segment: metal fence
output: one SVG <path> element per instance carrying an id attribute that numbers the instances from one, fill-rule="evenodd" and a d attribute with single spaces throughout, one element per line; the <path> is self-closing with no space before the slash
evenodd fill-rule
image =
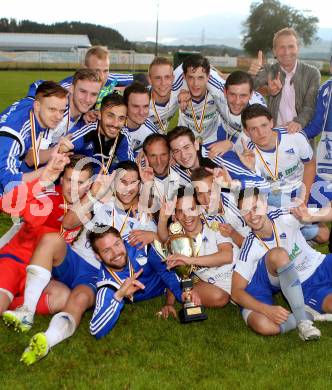
<path id="1" fill-rule="evenodd" d="M 33 51 L 19 52 L 0 52 L 0 69 L 22 69 L 26 68 L 35 69 L 78 69 L 84 60 L 86 49 L 81 49 L 69 52 L 61 52 L 43 51 L 37 52 Z M 133 72 L 137 70 L 146 70 L 154 58 L 153 54 L 136 53 L 135 51 L 110 51 L 110 64 L 111 69 L 119 69 L 128 70 Z M 247 69 L 252 59 L 240 57 L 220 57 L 211 56 L 207 57 L 212 65 L 221 68 L 245 68 Z M 306 60 L 306 62 L 316 66 L 320 71 L 324 66 L 324 61 L 318 61 Z"/>

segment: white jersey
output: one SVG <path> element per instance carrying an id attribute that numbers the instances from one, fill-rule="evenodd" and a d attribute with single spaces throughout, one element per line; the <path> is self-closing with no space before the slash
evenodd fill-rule
<path id="1" fill-rule="evenodd" d="M 156 126 L 148 119 L 145 122 L 137 128 L 133 129 L 132 129 L 127 126 L 125 128 L 129 133 L 131 141 L 131 146 L 134 153 L 135 158 L 142 149 L 142 147 L 143 143 L 147 136 L 154 133 L 160 133 L 160 132 Z"/>
<path id="2" fill-rule="evenodd" d="M 290 134 L 284 128 L 273 129 L 278 133 L 278 154 L 276 157 L 276 149 L 269 151 L 265 151 L 256 147 L 254 143 L 250 141 L 248 143 L 248 148 L 255 151 L 256 161 L 255 170 L 264 178 L 271 183 L 272 190 L 279 191 L 285 193 L 289 193 L 301 187 L 303 179 L 304 167 L 303 163 L 310 161 L 313 157 L 313 151 L 306 137 L 302 132 Z M 276 166 L 277 165 L 277 172 L 275 172 Z"/>
<path id="3" fill-rule="evenodd" d="M 198 267 L 194 272 L 200 279 L 204 281 L 215 285 L 225 290 L 230 295 L 233 263 L 230 264 L 226 264 L 222 266 L 208 267 L 202 266 Z M 194 240 L 194 249 L 198 252 L 198 256 L 210 255 L 218 251 L 218 245 L 225 243 L 231 243 L 233 246 L 233 252 L 235 247 L 231 239 L 227 237 L 223 237 L 218 231 L 216 232 L 210 228 L 205 224 L 203 224 L 202 236 L 202 240 L 201 244 L 199 248 L 196 246 L 198 241 Z M 233 261 L 234 263 L 234 255 L 233 257 Z"/>
<path id="4" fill-rule="evenodd" d="M 284 209 L 277 209 L 268 213 L 268 218 L 275 223 L 275 230 L 280 247 L 284 248 L 288 253 L 290 258 L 298 272 L 301 283 L 307 280 L 315 271 L 322 262 L 325 256 L 308 245 L 300 230 L 302 226 L 294 216 L 290 215 L 288 211 Z M 262 240 L 258 239 L 254 233 L 250 233 L 244 242 L 241 248 L 239 259 L 236 263 L 235 270 L 238 273 L 249 282 L 250 282 L 255 272 L 259 261 L 267 252 L 267 246 L 270 250 L 278 245 L 274 233 L 271 238 Z"/>
<path id="5" fill-rule="evenodd" d="M 207 91 L 207 95 L 198 101 L 191 99 L 191 105 L 190 102 L 184 112 L 180 111 L 179 113 L 178 126 L 185 126 L 191 129 L 197 139 L 199 139 L 201 144 L 209 144 L 217 141 L 217 130 L 221 122 L 221 119 L 215 103 L 215 97 L 211 93 Z"/>
<path id="6" fill-rule="evenodd" d="M 52 146 L 58 144 L 59 141 L 61 137 L 66 135 L 77 123 L 80 120 L 81 116 L 74 120 L 74 119 L 70 117 L 70 114 L 69 105 L 67 105 L 63 118 L 56 128 L 55 128 L 50 132 L 47 133 L 43 138 L 40 145 L 40 149 L 44 150 L 48 149 Z"/>
<path id="7" fill-rule="evenodd" d="M 235 230 L 244 237 L 247 237 L 251 230 L 246 224 L 239 211 L 234 201 L 234 197 L 232 193 L 226 194 L 228 193 L 222 193 L 221 196 L 222 208 L 223 208 L 222 212 L 215 215 L 209 214 L 204 214 L 209 224 L 214 221 L 219 222 L 223 224 L 228 224 L 232 226 Z"/>
<path id="8" fill-rule="evenodd" d="M 184 76 L 182 64 L 181 64 L 173 71 L 174 77 L 174 82 L 173 80 L 172 90 L 180 92 L 181 89 L 185 89 L 188 90 L 188 87 L 185 79 Z M 214 67 L 210 67 L 210 73 L 208 81 L 208 89 L 215 90 L 222 89 L 225 83 L 225 81 Z"/>
<path id="9" fill-rule="evenodd" d="M 88 237 L 87 237 L 89 230 L 93 230 L 95 224 L 101 224 L 115 227 L 118 231 L 122 230 L 121 235 L 124 240 L 127 240 L 129 233 L 134 229 L 138 229 L 156 232 L 157 228 L 156 224 L 151 220 L 150 220 L 145 212 L 139 218 L 137 214 L 134 216 L 131 214 L 127 216 L 127 212 L 114 205 L 114 201 L 111 201 L 107 204 L 99 202 L 94 204 L 94 217 L 86 226 L 80 235 L 77 241 L 74 242 L 73 247 L 76 252 L 90 263 L 97 260 L 89 242 Z"/>
<path id="10" fill-rule="evenodd" d="M 167 103 L 161 104 L 153 101 L 152 95 L 150 101 L 149 114 L 148 119 L 158 128 L 160 133 L 167 133 L 167 131 L 170 119 L 172 118 L 177 111 L 179 107 L 178 102 L 178 93 L 174 91 L 171 91 L 170 98 Z"/>
<path id="11" fill-rule="evenodd" d="M 219 91 L 214 87 L 208 86 L 208 88 L 214 96 L 216 106 L 221 116 L 221 124 L 225 133 L 226 133 L 225 139 L 229 139 L 233 142 L 235 142 L 240 134 L 243 132 L 243 127 L 241 121 L 241 114 L 237 115 L 231 113 L 226 98 L 224 94 L 224 87 Z M 247 105 L 258 104 L 256 103 L 266 106 L 266 102 L 261 94 L 255 91 L 253 91 L 252 95 Z"/>

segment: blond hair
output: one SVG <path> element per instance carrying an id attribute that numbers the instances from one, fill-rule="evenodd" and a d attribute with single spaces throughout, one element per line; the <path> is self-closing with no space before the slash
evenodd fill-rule
<path id="1" fill-rule="evenodd" d="M 168 58 L 164 57 L 155 57 L 152 62 L 151 62 L 149 66 L 148 72 L 150 75 L 151 70 L 153 66 L 162 65 L 168 65 L 172 68 L 173 68 L 173 64 L 172 63 Z"/>
<path id="2" fill-rule="evenodd" d="M 107 48 L 102 46 L 92 46 L 86 53 L 84 63 L 85 66 L 88 67 L 88 64 L 91 57 L 94 56 L 101 60 L 103 60 L 109 58 L 109 52 Z"/>

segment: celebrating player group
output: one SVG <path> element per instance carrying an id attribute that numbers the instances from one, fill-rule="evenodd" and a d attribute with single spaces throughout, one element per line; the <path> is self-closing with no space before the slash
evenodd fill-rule
<path id="1" fill-rule="evenodd" d="M 276 33 L 273 42 L 275 64 L 265 63 L 261 51 L 246 72 L 238 70 L 226 76 L 211 66 L 208 59 L 198 54 L 189 55 L 176 70 L 168 58 L 156 57 L 150 64 L 146 81 L 141 75 L 109 73 L 109 51 L 99 46 L 88 49 L 83 67 L 59 83 L 39 79 L 27 88 L 27 95 L 0 113 L 0 209 L 15 219 L 15 224 L 0 240 L 0 313 L 5 324 L 19 332 L 32 332 L 36 315 L 52 315 L 48 328 L 32 337 L 21 358 L 24 364 L 30 365 L 45 357 L 54 346 L 73 335 L 86 311 L 91 308 L 90 333 L 98 339 L 106 336 L 116 324 L 125 305 L 164 295 L 165 303 L 158 314 L 162 317 L 176 316 L 175 303 L 192 306 L 195 316 L 202 306 L 221 308 L 229 304 L 237 305 L 247 326 L 257 333 L 265 336 L 281 334 L 297 329 L 299 337 L 304 341 L 320 339 L 321 335 L 315 321 L 332 321 L 332 255 L 319 253 L 314 246 L 330 241 L 329 223 L 332 219 L 332 78 L 320 86 L 319 70 L 298 60 L 298 36 L 292 28 L 285 28 Z M 180 267 L 190 270 L 191 288 L 184 288 L 185 282 L 178 276 Z M 191 242 L 190 252 L 173 250 L 176 242 Z M 288 305 L 275 304 L 274 296 L 281 291 Z"/>

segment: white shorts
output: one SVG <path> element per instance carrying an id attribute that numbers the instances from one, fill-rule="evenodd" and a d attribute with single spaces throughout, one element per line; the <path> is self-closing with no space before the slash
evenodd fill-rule
<path id="1" fill-rule="evenodd" d="M 209 283 L 218 287 L 226 291 L 229 295 L 231 292 L 231 288 L 232 274 L 233 264 L 229 264 L 219 267 L 203 267 L 194 271 L 195 275 L 196 275 L 203 281 Z"/>

